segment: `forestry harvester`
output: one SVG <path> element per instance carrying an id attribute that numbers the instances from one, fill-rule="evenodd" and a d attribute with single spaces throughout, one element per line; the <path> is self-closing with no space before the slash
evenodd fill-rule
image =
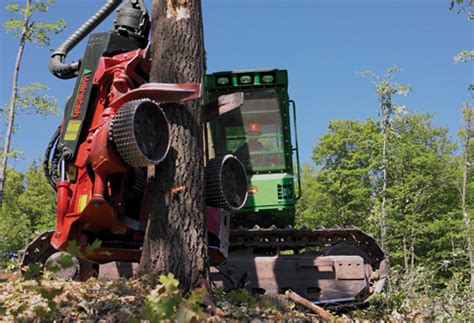
<path id="1" fill-rule="evenodd" d="M 57 192 L 57 218 L 55 231 L 42 233 L 27 246 L 22 255 L 22 267 L 34 262 L 50 263 L 69 250 L 76 249 L 73 266 L 62 271 L 65 277 L 84 279 L 97 273 L 102 264 L 114 262 L 122 267 L 139 261 L 147 220 L 147 201 L 154 198 L 148 192 L 147 170 L 166 158 L 170 141 L 166 104 L 201 98 L 203 103 L 206 218 L 208 232 L 211 280 L 227 288 L 244 287 L 255 293 L 280 293 L 290 289 L 317 303 L 362 303 L 373 293 L 381 291 L 387 279 L 387 259 L 374 239 L 355 228 L 340 228 L 294 229 L 296 202 L 301 193 L 296 126 L 296 103 L 289 99 L 287 72 L 279 69 L 223 72 L 206 75 L 204 88 L 199 84 L 173 84 L 149 83 L 150 55 L 148 40 L 150 22 L 143 0 L 126 0 L 118 10 L 111 31 L 90 34 L 83 58 L 78 63 L 65 63 L 66 54 L 83 39 L 121 4 L 122 0 L 110 0 L 89 19 L 53 53 L 49 66 L 52 73 L 62 79 L 77 78 L 75 88 L 66 105 L 63 121 L 47 147 L 44 166 L 47 179 Z"/>

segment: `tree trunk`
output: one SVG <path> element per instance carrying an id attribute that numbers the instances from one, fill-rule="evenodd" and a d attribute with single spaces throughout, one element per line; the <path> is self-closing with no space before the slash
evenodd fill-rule
<path id="1" fill-rule="evenodd" d="M 413 227 L 411 227 L 410 232 L 410 258 L 411 262 L 410 267 L 410 272 L 412 272 L 414 268 L 415 260 L 415 251 L 414 242 L 415 240 Z"/>
<path id="2" fill-rule="evenodd" d="M 6 178 L 6 170 L 8 158 L 8 154 L 10 150 L 11 139 L 13 131 L 15 116 L 15 112 L 17 96 L 18 80 L 21 63 L 26 41 L 26 36 L 30 18 L 31 16 L 31 0 L 26 0 L 25 13 L 22 31 L 20 37 L 20 42 L 17 54 L 13 76 L 9 111 L 7 127 L 0 165 L 0 208 L 2 204 L 4 192 L 4 186 Z"/>
<path id="3" fill-rule="evenodd" d="M 474 108 L 466 106 L 464 110 L 464 115 L 466 135 L 464 148 L 463 159 L 463 181 L 462 185 L 461 198 L 463 218 L 464 227 L 466 234 L 466 241 L 469 255 L 470 269 L 470 280 L 471 290 L 474 290 L 474 252 L 472 244 L 471 236 L 471 232 L 470 220 L 469 215 L 467 210 L 466 199 L 468 180 L 468 175 L 470 164 L 469 156 L 471 148 L 470 145 L 471 138 L 474 130 L 473 128 L 474 120 Z"/>
<path id="4" fill-rule="evenodd" d="M 382 169 L 383 183 L 381 195 L 382 199 L 381 204 L 380 227 L 381 237 L 381 247 L 384 252 L 388 255 L 388 250 L 386 234 L 387 234 L 386 223 L 386 206 L 387 184 L 387 163 L 388 165 L 387 156 L 388 132 L 388 128 L 389 118 L 391 107 L 391 102 L 390 97 L 381 96 L 381 118 L 383 139 L 382 162 Z"/>
<path id="5" fill-rule="evenodd" d="M 452 253 L 452 265 L 455 267 L 457 267 L 457 262 L 455 257 L 456 255 L 456 248 L 455 250 L 456 245 L 454 239 L 454 234 L 452 230 L 450 230 L 450 238 Z"/>
<path id="6" fill-rule="evenodd" d="M 171 143 L 169 153 L 163 162 L 156 167 L 155 176 L 150 184 L 149 217 L 141 259 L 139 272 L 159 274 L 173 272 L 180 282 L 180 287 L 185 290 L 201 285 L 207 281 L 207 237 L 204 214 L 204 198 L 201 101 L 193 100 L 182 104 L 168 104 L 163 107 L 170 123 Z M 152 68 L 150 76 L 150 82 L 179 83 L 203 83 L 205 71 L 201 5 L 200 0 L 153 0 L 152 41 Z"/>
<path id="7" fill-rule="evenodd" d="M 403 243 L 403 248 L 404 262 L 404 266 L 405 272 L 408 272 L 409 259 L 408 258 L 408 253 L 406 241 L 406 236 L 404 235 L 402 239 Z"/>

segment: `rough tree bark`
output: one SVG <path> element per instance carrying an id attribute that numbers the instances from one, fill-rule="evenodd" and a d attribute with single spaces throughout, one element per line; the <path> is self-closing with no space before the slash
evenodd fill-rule
<path id="1" fill-rule="evenodd" d="M 171 147 L 165 160 L 155 168 L 155 176 L 152 180 L 149 195 L 149 219 L 139 269 L 140 273 L 153 273 L 158 274 L 173 272 L 180 282 L 180 287 L 186 290 L 193 287 L 200 286 L 207 281 L 207 236 L 204 217 L 204 195 L 202 141 L 202 128 L 201 103 L 198 99 L 181 104 L 167 105 L 163 107 L 170 123 L 171 137 Z M 201 5 L 200 0 L 152 0 L 152 68 L 150 76 L 150 82 L 180 83 L 203 82 L 205 70 Z"/>
<path id="2" fill-rule="evenodd" d="M 12 87 L 8 117 L 7 127 L 0 165 L 0 208 L 3 200 L 4 187 L 6 176 L 6 170 L 8 159 L 8 154 L 10 150 L 11 139 L 14 125 L 16 102 L 18 94 L 18 80 L 21 63 L 26 42 L 26 38 L 31 14 L 31 0 L 26 0 L 25 11 L 20 38 L 20 43 L 18 49 L 14 70 L 12 83 Z"/>

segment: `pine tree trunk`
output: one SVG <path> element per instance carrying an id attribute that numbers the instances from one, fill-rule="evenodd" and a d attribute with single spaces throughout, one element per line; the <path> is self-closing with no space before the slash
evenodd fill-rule
<path id="1" fill-rule="evenodd" d="M 192 100 L 182 104 L 164 105 L 164 110 L 169 120 L 171 133 L 171 147 L 165 160 L 156 167 L 155 175 L 150 185 L 149 217 L 141 259 L 139 272 L 159 274 L 173 272 L 180 282 L 180 287 L 186 290 L 193 287 L 200 286 L 207 281 L 207 236 L 204 218 L 202 131 L 201 105 L 199 100 Z M 205 71 L 201 5 L 199 0 L 153 0 L 152 41 L 152 68 L 150 78 L 150 82 L 181 83 L 202 83 Z"/>
<path id="2" fill-rule="evenodd" d="M 15 118 L 15 112 L 17 96 L 18 80 L 21 63 L 25 46 L 27 30 L 31 14 L 31 0 L 27 0 L 25 7 L 25 15 L 23 21 L 23 26 L 20 38 L 20 42 L 17 54 L 13 76 L 12 85 L 7 127 L 0 165 L 0 207 L 1 207 L 3 200 L 5 180 L 6 180 L 6 170 L 8 159 L 8 154 L 10 151 L 11 138 L 12 136 Z"/>

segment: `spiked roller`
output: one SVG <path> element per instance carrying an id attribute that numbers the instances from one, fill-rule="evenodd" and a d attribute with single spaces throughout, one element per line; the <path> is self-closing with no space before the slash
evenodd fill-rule
<path id="1" fill-rule="evenodd" d="M 166 156 L 169 148 L 170 142 L 168 122 L 164 113 L 160 107 L 154 102 L 145 98 L 144 100 L 131 101 L 123 104 L 112 122 L 111 131 L 111 139 L 115 144 L 120 155 L 127 165 L 134 167 L 145 167 L 152 164 L 157 164 L 163 160 Z"/>
<path id="2" fill-rule="evenodd" d="M 207 206 L 217 207 L 229 210 L 238 210 L 245 204 L 248 192 L 248 185 L 246 171 L 239 159 L 232 155 L 228 154 L 228 155 L 219 156 L 209 161 L 205 171 L 206 203 Z"/>

